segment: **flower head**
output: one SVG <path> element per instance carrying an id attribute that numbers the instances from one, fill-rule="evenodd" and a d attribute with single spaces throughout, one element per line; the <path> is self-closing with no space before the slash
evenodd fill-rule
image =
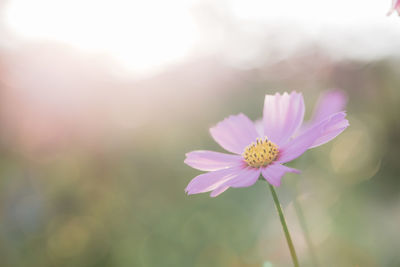
<path id="1" fill-rule="evenodd" d="M 392 14 L 395 11 L 397 11 L 400 16 L 400 0 L 392 0 L 392 6 L 388 13 L 387 14 L 388 16 Z"/>
<path id="2" fill-rule="evenodd" d="M 331 140 L 339 134 L 349 125 L 344 111 L 331 113 L 339 105 L 326 103 L 326 110 L 321 109 L 319 113 L 315 113 L 312 123 L 302 127 L 305 108 L 302 94 L 295 92 L 265 96 L 262 126 L 262 132 L 257 131 L 255 124 L 244 114 L 232 115 L 220 122 L 216 126 L 211 128 L 210 132 L 214 140 L 226 150 L 234 154 L 229 154 L 211 151 L 193 151 L 186 154 L 185 163 L 194 168 L 208 172 L 195 177 L 188 185 L 185 190 L 189 195 L 211 191 L 211 196 L 215 197 L 231 187 L 247 187 L 253 185 L 261 175 L 272 185 L 279 186 L 283 175 L 288 172 L 299 173 L 301 171 L 282 165 L 302 155 L 307 149 L 321 145 Z M 329 97 L 333 101 L 335 96 Z"/>

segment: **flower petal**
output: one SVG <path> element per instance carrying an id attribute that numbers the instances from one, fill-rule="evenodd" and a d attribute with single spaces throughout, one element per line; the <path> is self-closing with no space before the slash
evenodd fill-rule
<path id="1" fill-rule="evenodd" d="M 348 123 L 345 118 L 346 114 L 345 112 L 340 112 L 330 116 L 306 131 L 299 136 L 290 141 L 279 149 L 279 156 L 276 162 L 283 163 L 288 162 L 298 157 L 302 154 L 308 149 L 328 141 L 333 138 L 331 134 L 333 132 L 340 131 L 336 135 L 343 131 L 343 127 L 347 127 Z"/>
<path id="2" fill-rule="evenodd" d="M 266 95 L 265 98 L 263 114 L 264 134 L 275 143 L 279 146 L 284 145 L 300 126 L 303 121 L 305 108 L 302 93 L 293 92 L 289 95 L 286 91 L 282 96 L 278 92 L 274 95 Z"/>
<path id="3" fill-rule="evenodd" d="M 327 124 L 326 124 L 324 129 L 319 138 L 317 138 L 309 148 L 313 148 L 319 146 L 328 142 L 333 139 L 346 129 L 349 125 L 349 123 L 347 119 L 345 119 L 347 113 L 341 112 L 332 117 Z"/>
<path id="4" fill-rule="evenodd" d="M 263 177 L 272 185 L 276 186 L 280 186 L 281 184 L 281 179 L 283 175 L 287 172 L 295 173 L 299 174 L 301 170 L 299 170 L 275 163 L 276 164 L 269 165 L 265 167 L 261 170 Z"/>
<path id="5" fill-rule="evenodd" d="M 211 192 L 210 195 L 211 197 L 215 197 L 226 191 L 229 187 L 230 186 L 221 186 Z"/>
<path id="6" fill-rule="evenodd" d="M 237 115 L 232 115 L 220 122 L 214 127 L 210 129 L 210 132 L 215 141 L 219 144 L 225 149 L 229 151 L 237 154 L 241 154 L 246 146 L 255 141 L 258 136 L 258 134 L 252 121 L 248 117 L 243 114 L 239 114 Z"/>
<path id="7" fill-rule="evenodd" d="M 264 129 L 263 122 L 262 118 L 260 119 L 259 119 L 255 121 L 254 122 L 255 127 L 257 132 L 259 136 L 263 138 L 265 136 L 264 133 Z"/>
<path id="8" fill-rule="evenodd" d="M 241 156 L 222 153 L 211 151 L 198 150 L 200 151 L 193 151 L 186 154 L 186 158 L 184 162 L 188 165 L 199 170 L 206 171 L 214 171 L 231 167 L 239 165 L 242 160 Z"/>
<path id="9" fill-rule="evenodd" d="M 229 180 L 235 178 L 239 174 L 243 167 L 236 166 L 231 168 L 219 170 L 206 173 L 199 175 L 192 179 L 188 185 L 185 190 L 189 195 L 211 191 L 217 188 L 224 183 Z"/>
<path id="10" fill-rule="evenodd" d="M 213 197 L 217 196 L 226 190 L 230 187 L 238 188 L 239 187 L 248 187 L 254 184 L 258 179 L 260 175 L 261 170 L 258 168 L 254 168 L 248 167 L 244 169 L 240 171 L 240 172 L 237 176 L 232 179 L 227 180 L 227 181 L 222 184 L 211 193 L 210 196 Z"/>
<path id="11" fill-rule="evenodd" d="M 257 181 L 259 177 L 261 172 L 260 168 L 256 168 L 248 167 L 236 177 L 233 179 L 226 182 L 225 184 L 235 188 L 243 187 L 247 187 L 251 186 Z"/>
<path id="12" fill-rule="evenodd" d="M 340 90 L 330 90 L 322 93 L 314 109 L 313 114 L 311 120 L 303 124 L 295 135 L 298 136 L 304 133 L 304 132 L 318 124 L 320 122 L 333 114 L 337 113 L 344 110 L 347 103 L 347 97 L 346 93 Z"/>
<path id="13" fill-rule="evenodd" d="M 391 15 L 394 11 L 397 11 L 400 16 L 400 0 L 392 0 L 392 6 L 388 13 L 387 12 L 387 16 Z"/>
<path id="14" fill-rule="evenodd" d="M 310 123 L 317 123 L 321 121 L 331 115 L 344 110 L 347 103 L 347 96 L 344 91 L 338 90 L 330 90 L 322 93 L 314 109 L 313 115 Z"/>

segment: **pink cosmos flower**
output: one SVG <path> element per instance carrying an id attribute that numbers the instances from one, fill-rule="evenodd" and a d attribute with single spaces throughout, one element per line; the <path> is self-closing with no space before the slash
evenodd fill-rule
<path id="1" fill-rule="evenodd" d="M 388 13 L 387 14 L 388 16 L 392 14 L 395 11 L 397 11 L 400 16 L 400 0 L 392 0 L 392 6 Z"/>
<path id="2" fill-rule="evenodd" d="M 303 154 L 306 150 L 323 144 L 331 140 L 341 133 L 349 124 L 346 118 L 346 113 L 342 111 L 331 114 L 334 105 L 329 100 L 325 104 L 325 110 L 321 105 L 321 109 L 317 112 L 312 121 L 308 126 L 299 130 L 302 125 L 305 109 L 302 93 L 292 92 L 265 96 L 263 115 L 263 134 L 257 131 L 254 123 L 244 114 L 232 115 L 220 122 L 216 126 L 211 128 L 210 132 L 214 140 L 226 150 L 234 154 L 229 154 L 211 151 L 193 151 L 186 154 L 185 164 L 197 169 L 208 172 L 197 176 L 189 183 L 185 190 L 189 195 L 211 191 L 211 197 L 217 196 L 225 191 L 230 187 L 247 187 L 253 185 L 261 175 L 272 185 L 279 186 L 283 175 L 288 172 L 300 173 L 300 171 L 284 165 Z M 328 98 L 334 101 L 337 96 L 333 95 Z"/>

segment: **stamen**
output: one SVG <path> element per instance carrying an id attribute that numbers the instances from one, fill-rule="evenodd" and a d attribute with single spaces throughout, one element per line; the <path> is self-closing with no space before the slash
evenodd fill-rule
<path id="1" fill-rule="evenodd" d="M 246 147 L 242 155 L 245 161 L 249 166 L 257 168 L 259 167 L 266 166 L 272 162 L 277 158 L 278 154 L 278 146 L 269 140 L 266 136 L 264 139 L 260 138 L 257 138 L 256 143 L 252 143 Z"/>

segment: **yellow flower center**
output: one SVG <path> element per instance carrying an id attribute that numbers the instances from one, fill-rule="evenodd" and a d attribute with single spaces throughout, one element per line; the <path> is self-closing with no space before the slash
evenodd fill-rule
<path id="1" fill-rule="evenodd" d="M 246 147 L 242 155 L 245 161 L 249 166 L 257 168 L 262 166 L 266 166 L 276 159 L 278 155 L 278 146 L 274 143 L 270 141 L 266 138 L 265 139 L 257 138 L 256 143 L 252 143 Z"/>

